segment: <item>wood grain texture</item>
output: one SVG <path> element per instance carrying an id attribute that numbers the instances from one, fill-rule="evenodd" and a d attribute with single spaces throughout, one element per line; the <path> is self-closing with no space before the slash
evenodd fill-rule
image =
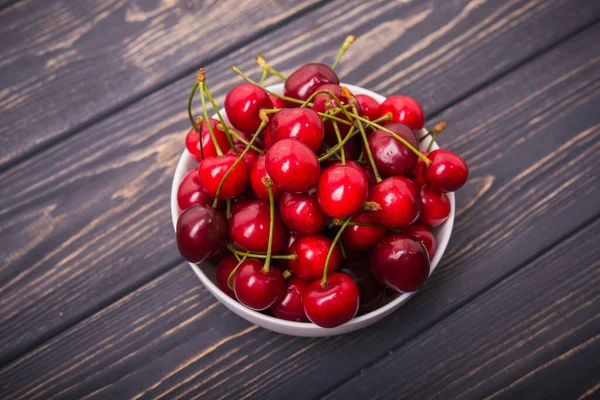
<path id="1" fill-rule="evenodd" d="M 448 252 L 427 286 L 403 308 L 375 326 L 345 336 L 323 339 L 291 338 L 253 327 L 227 311 L 199 287 L 193 273 L 183 265 L 56 337 L 0 371 L 4 398 L 73 397 L 113 397 L 117 394 L 132 398 L 181 397 L 226 398 L 283 397 L 311 398 L 332 389 L 370 364 L 459 308 L 527 262 L 598 214 L 600 146 L 600 117 L 596 112 L 600 99 L 600 49 L 592 45 L 600 32 L 600 26 L 589 30 L 450 109 L 441 116 L 450 126 L 441 142 L 467 157 L 472 173 L 471 181 L 458 195 L 458 218 Z"/>
<path id="2" fill-rule="evenodd" d="M 10 359 L 125 294 L 178 262 L 168 211 L 170 183 L 188 126 L 184 106 L 192 77 L 187 77 L 41 154 L 30 159 L 0 176 L 0 257 L 5 261 L 0 269 L 0 310 L 0 361 Z M 407 81 L 402 71 L 427 55 L 450 52 L 456 57 L 439 63 L 433 60 L 427 67 L 436 66 L 426 84 L 437 82 L 438 90 L 422 97 L 427 111 L 436 111 L 435 106 L 452 101 L 491 76 L 489 62 L 496 62 L 498 73 L 534 53 L 597 14 L 596 3 L 583 2 L 579 8 L 571 8 L 572 2 L 513 1 L 508 3 L 492 2 L 439 2 L 402 3 L 376 2 L 331 4 L 247 46 L 208 67 L 209 79 L 219 103 L 229 88 L 241 81 L 227 68 L 234 62 L 253 74 L 257 72 L 251 57 L 263 50 L 268 60 L 286 73 L 306 59 L 331 60 L 344 36 L 339 26 L 361 34 L 341 68 L 342 74 L 364 78 L 360 83 L 373 83 L 385 94 L 393 94 L 386 87 L 398 88 L 399 92 L 417 93 L 418 83 Z M 387 72 L 386 79 L 397 78 L 382 86 L 367 80 L 372 69 L 369 59 L 386 64 L 383 56 L 396 68 Z M 539 28 L 534 39 L 516 42 L 517 38 L 526 34 L 532 25 Z M 474 47 L 491 58 L 464 58 Z M 455 41 L 465 32 L 480 37 L 481 41 Z M 376 35 L 370 29 L 375 21 L 381 21 L 387 28 Z M 562 24 L 550 24 L 562 16 L 569 16 Z M 416 37 L 431 38 L 413 46 Z M 395 60 L 397 54 L 410 54 L 410 58 Z M 496 52 L 497 47 L 510 47 L 512 51 Z M 35 331 L 24 329 L 32 324 L 39 326 Z M 485 186 L 489 181 L 474 181 Z M 308 22 L 314 28 L 307 33 Z M 514 42 L 528 44 L 522 48 Z M 471 76 L 463 76 L 466 69 Z"/>
<path id="3" fill-rule="evenodd" d="M 0 118 L 0 165 L 90 120 L 172 80 L 223 51 L 233 48 L 301 11 L 312 8 L 318 1 L 271 0 L 258 2 L 201 0 L 99 0 L 69 1 L 23 0 L 0 12 L 0 107 L 3 111 Z"/>

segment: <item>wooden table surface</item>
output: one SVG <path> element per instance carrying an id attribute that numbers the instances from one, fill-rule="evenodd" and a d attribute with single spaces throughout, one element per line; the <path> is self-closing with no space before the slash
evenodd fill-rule
<path id="1" fill-rule="evenodd" d="M 579 399 L 600 397 L 600 0 L 379 0 L 373 1 L 217 0 L 1 0 L 0 15 L 0 399 L 75 398 L 291 398 L 437 398 L 552 398 Z M 305 61 L 332 62 L 339 44 L 349 32 L 359 37 L 338 68 L 342 79 L 386 95 L 407 94 L 423 102 L 429 126 L 443 119 L 450 125 L 438 141 L 463 156 L 470 166 L 471 179 L 457 195 L 457 218 L 449 247 L 438 269 L 422 291 L 384 321 L 352 334 L 319 339 L 289 337 L 263 330 L 233 315 L 204 289 L 176 250 L 169 212 L 170 185 L 188 127 L 185 105 L 197 68 L 204 66 L 218 103 L 239 79 L 228 67 L 233 64 L 250 73 L 259 73 L 253 59 L 259 52 L 286 74 Z"/>

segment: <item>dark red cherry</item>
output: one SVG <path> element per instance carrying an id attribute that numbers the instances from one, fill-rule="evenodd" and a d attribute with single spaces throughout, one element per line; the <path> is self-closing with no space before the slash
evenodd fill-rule
<path id="1" fill-rule="evenodd" d="M 234 292 L 229 287 L 227 281 L 230 274 L 234 270 L 238 263 L 236 257 L 230 254 L 221 260 L 217 266 L 216 271 L 216 284 L 219 289 L 232 298 L 236 299 Z M 233 282 L 234 278 L 233 276 L 231 282 Z"/>
<path id="2" fill-rule="evenodd" d="M 176 228 L 176 239 L 178 248 L 183 258 L 192 263 L 199 263 L 216 254 L 225 247 L 228 239 L 227 230 L 228 226 L 226 218 L 221 212 L 207 205 L 193 205 L 181 213 L 177 221 Z"/>
<path id="3" fill-rule="evenodd" d="M 359 260 L 350 261 L 339 270 L 351 277 L 357 285 L 359 290 L 360 304 L 358 314 L 364 314 L 379 308 L 383 303 L 385 295 L 385 287 L 378 282 L 371 273 L 369 267 L 369 260 L 365 259 L 357 259 Z"/>
<path id="4" fill-rule="evenodd" d="M 232 214 L 229 223 L 229 235 L 232 242 L 238 248 L 252 252 L 261 253 L 266 253 L 268 246 L 270 217 L 269 206 L 269 202 L 264 200 L 249 200 L 232 209 Z M 283 248 L 286 238 L 286 231 L 278 213 L 274 213 L 274 224 L 272 248 L 273 254 L 278 254 Z"/>
<path id="5" fill-rule="evenodd" d="M 186 136 L 186 148 L 199 163 L 202 159 L 199 144 L 199 140 L 200 134 L 193 129 L 191 129 Z M 203 149 L 205 157 L 217 156 L 217 152 L 212 139 L 210 133 L 206 120 L 202 125 L 202 130 L 201 130 Z M 214 119 L 210 119 L 210 121 L 216 140 L 219 145 L 220 149 L 224 152 L 228 151 L 231 148 L 225 132 L 217 128 L 218 120 Z"/>
<path id="6" fill-rule="evenodd" d="M 195 204 L 211 205 L 214 199 L 204 191 L 199 181 L 196 168 L 187 174 L 179 185 L 177 193 L 177 200 L 180 210 L 184 210 Z"/>
<path id="7" fill-rule="evenodd" d="M 424 128 L 425 118 L 424 111 L 419 103 L 411 97 L 405 96 L 390 96 L 380 106 L 380 110 L 381 116 L 385 115 L 389 113 L 391 116 L 390 123 L 402 123 L 414 130 L 418 130 Z"/>
<path id="8" fill-rule="evenodd" d="M 417 162 L 418 156 L 402 143 L 387 133 L 381 130 L 377 130 L 368 136 L 368 141 L 373 158 L 378 171 L 382 177 L 386 177 L 412 174 Z M 400 136 L 416 148 L 418 148 L 418 143 L 411 129 L 403 124 L 397 123 L 387 124 L 386 128 Z M 368 153 L 364 152 L 365 156 Z"/>
<path id="9" fill-rule="evenodd" d="M 387 236 L 380 241 L 371 254 L 370 265 L 371 271 L 376 279 L 381 283 L 397 291 L 407 293 L 413 292 L 419 289 L 424 283 L 429 275 L 430 267 L 430 261 L 425 247 L 423 243 L 405 234 L 399 233 Z"/>
<path id="10" fill-rule="evenodd" d="M 284 292 L 286 284 L 282 274 L 277 268 L 270 268 L 268 272 L 264 270 L 264 263 L 256 259 L 249 258 L 240 264 L 233 283 L 234 291 L 236 298 L 247 307 L 257 311 L 264 310 L 272 306 Z"/>
<path id="11" fill-rule="evenodd" d="M 278 97 L 271 94 L 268 94 L 268 96 L 271 101 L 273 105 L 273 108 L 278 109 L 282 109 L 286 107 L 286 104 L 284 100 Z"/>
<path id="12" fill-rule="evenodd" d="M 271 307 L 271 311 L 276 318 L 292 321 L 303 322 L 308 320 L 304 311 L 302 299 L 307 283 L 301 279 L 296 277 L 291 277 L 286 282 L 286 287 L 283 294 Z"/>
<path id="13" fill-rule="evenodd" d="M 304 292 L 303 299 L 304 309 L 307 316 L 312 322 L 319 326 L 326 328 L 333 328 L 343 324 L 351 320 L 357 313 L 359 306 L 359 291 L 358 287 L 352 278 L 343 273 L 333 273 L 327 277 L 327 282 L 325 286 L 322 286 L 320 280 L 308 284 Z"/>
<path id="14" fill-rule="evenodd" d="M 302 66 L 292 73 L 286 80 L 284 90 L 284 96 L 289 97 L 304 101 L 308 99 L 317 89 L 320 86 L 327 83 L 339 84 L 339 79 L 333 70 L 329 66 L 319 63 L 310 63 Z M 293 103 L 289 103 L 287 107 L 298 107 L 298 104 Z"/>
<path id="15" fill-rule="evenodd" d="M 360 154 L 361 148 L 361 140 L 358 138 L 352 138 L 345 143 L 343 147 L 344 147 L 345 157 L 347 161 L 354 161 L 358 159 Z M 322 166 L 328 166 L 333 164 L 339 161 L 336 157 L 332 156 L 321 162 Z M 321 152 L 321 154 L 325 154 L 325 153 L 330 150 L 326 150 Z"/>
<path id="16" fill-rule="evenodd" d="M 387 235 L 388 231 L 384 228 L 372 226 L 366 226 L 348 225 L 342 234 L 343 245 L 345 249 L 351 249 L 357 251 L 371 251 L 383 237 Z M 361 212 L 351 219 L 352 222 L 360 224 L 376 224 L 371 212 Z"/>
<path id="17" fill-rule="evenodd" d="M 300 141 L 292 139 L 283 139 L 273 144 L 266 154 L 266 169 L 275 184 L 283 191 L 295 193 L 307 192 L 316 185 L 320 174 L 320 167 L 319 162 L 315 154 L 310 148 Z"/>
<path id="18" fill-rule="evenodd" d="M 453 192 L 457 190 L 465 184 L 468 178 L 469 171 L 466 162 L 454 152 L 444 149 L 439 149 L 431 152 L 428 157 L 431 161 L 430 165 L 425 168 L 423 175 L 425 182 L 430 186 L 444 192 Z"/>
<path id="19" fill-rule="evenodd" d="M 316 95 L 313 101 L 313 109 L 318 112 L 325 113 L 327 110 L 325 99 L 329 99 L 336 108 L 340 105 L 328 94 L 322 93 L 317 95 Z M 334 94 L 344 106 L 348 104 L 348 99 L 342 96 L 342 91 L 341 86 L 334 84 L 326 84 L 317 88 L 317 90 L 326 90 Z M 325 139 L 327 143 L 332 144 L 337 143 L 337 139 L 333 125 L 330 119 L 324 123 L 325 133 Z M 350 129 L 350 125 L 339 123 L 337 123 L 342 139 L 346 136 Z M 347 121 L 348 120 L 344 114 L 341 113 L 336 115 L 337 117 Z M 357 105 L 357 111 L 361 114 L 360 105 Z"/>
<path id="20" fill-rule="evenodd" d="M 255 195 L 260 199 L 269 200 L 268 190 L 262 180 L 265 178 L 270 178 L 266 170 L 265 166 L 266 154 L 264 153 L 260 155 L 250 171 L 250 181 L 252 189 Z M 272 190 L 275 201 L 280 199 L 282 192 L 280 188 L 276 185 L 272 185 Z"/>
<path id="21" fill-rule="evenodd" d="M 203 186 L 205 192 L 214 197 L 217 197 L 217 191 L 221 181 L 227 172 L 233 165 L 239 156 L 234 155 L 226 155 L 219 157 L 206 157 L 200 164 L 198 168 L 199 183 Z M 221 200 L 234 198 L 242 194 L 248 183 L 248 170 L 245 162 L 239 162 L 227 176 L 219 192 L 218 198 Z"/>
<path id="22" fill-rule="evenodd" d="M 451 205 L 450 200 L 447 194 L 431 187 L 427 186 L 422 186 L 420 192 L 422 203 L 421 213 L 419 221 L 430 227 L 435 227 L 441 225 L 449 216 L 451 209 Z"/>
<path id="23" fill-rule="evenodd" d="M 422 242 L 427 250 L 430 259 L 433 259 L 437 247 L 435 238 L 431 231 L 427 227 L 419 223 L 415 223 L 403 229 L 403 232 L 413 237 Z"/>
<path id="24" fill-rule="evenodd" d="M 290 230 L 298 232 L 302 234 L 309 235 L 318 233 L 326 227 L 328 221 L 328 217 L 319 206 L 316 193 L 312 191 L 308 193 L 283 193 L 280 200 L 279 209 L 281 217 L 284 223 Z"/>
<path id="25" fill-rule="evenodd" d="M 417 162 L 412 174 L 411 179 L 419 186 L 423 186 L 426 184 L 424 180 L 423 175 L 424 170 L 426 167 L 424 161 L 420 158 L 418 158 Z M 420 153 L 426 156 L 429 154 L 425 151 L 421 150 Z"/>
<path id="26" fill-rule="evenodd" d="M 383 226 L 396 229 L 405 227 L 416 221 L 420 215 L 421 205 L 420 193 L 417 185 L 406 177 L 399 176 L 385 179 L 372 187 L 369 192 L 368 201 L 377 203 L 382 209 L 370 212 L 375 221 Z"/>
<path id="27" fill-rule="evenodd" d="M 345 166 L 338 162 L 324 170 L 319 179 L 317 187 L 317 195 L 320 207 L 326 214 L 334 218 L 345 218 L 355 213 L 361 209 L 365 202 L 369 193 L 368 178 L 366 174 L 359 165 L 353 162 L 348 162 Z"/>
<path id="28" fill-rule="evenodd" d="M 249 133 L 255 133 L 262 122 L 259 116 L 260 109 L 272 109 L 273 105 L 267 93 L 261 87 L 248 83 L 244 83 L 233 88 L 227 95 L 224 102 L 225 111 L 229 120 L 234 127 L 242 131 Z"/>
<path id="29" fill-rule="evenodd" d="M 364 117 L 372 121 L 377 119 L 382 116 L 379 103 L 371 97 L 367 95 L 360 94 L 355 96 L 356 99 L 361 108 L 362 114 Z"/>
<path id="30" fill-rule="evenodd" d="M 301 236 L 298 232 L 292 231 L 288 231 L 285 243 L 281 252 L 281 254 L 288 255 L 292 254 L 292 246 L 295 241 Z M 289 264 L 288 260 L 276 260 L 277 266 L 282 270 L 289 269 Z"/>
<path id="31" fill-rule="evenodd" d="M 371 166 L 367 163 L 362 166 L 368 178 L 369 188 L 376 184 L 377 182 L 373 171 Z"/>
<path id="32" fill-rule="evenodd" d="M 320 116 L 313 109 L 307 108 L 291 108 L 284 109 L 274 114 L 271 119 L 270 128 L 271 142 L 274 143 L 280 140 L 288 138 L 299 140 L 308 146 L 315 153 L 319 151 L 324 137 L 324 126 Z"/>
<path id="33" fill-rule="evenodd" d="M 311 235 L 307 236 L 303 236 L 297 239 L 292 246 L 291 253 L 297 255 L 297 259 L 288 261 L 288 265 L 293 274 L 298 277 L 307 281 L 312 281 L 322 277 L 327 255 L 332 243 L 330 239 L 322 235 Z M 341 254 L 337 245 L 333 251 L 328 264 L 328 273 L 332 273 L 338 268 L 341 258 Z"/>
<path id="34" fill-rule="evenodd" d="M 247 167 L 247 171 L 251 171 L 252 167 L 258 158 L 260 154 L 253 149 L 249 149 L 244 156 L 243 159 Z M 233 152 L 233 149 L 228 150 L 225 154 L 228 155 L 232 155 L 236 157 L 242 154 L 246 147 L 246 145 L 240 144 L 236 144 L 235 149 L 237 150 L 237 154 Z"/>

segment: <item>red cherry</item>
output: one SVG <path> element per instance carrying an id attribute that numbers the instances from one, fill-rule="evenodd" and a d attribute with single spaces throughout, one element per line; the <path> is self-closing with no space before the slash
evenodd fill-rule
<path id="1" fill-rule="evenodd" d="M 360 154 L 361 148 L 361 140 L 358 138 L 352 138 L 343 145 L 346 161 L 353 161 L 358 159 Z M 337 162 L 335 157 L 332 156 L 321 162 L 322 166 L 326 166 L 334 164 Z"/>
<path id="2" fill-rule="evenodd" d="M 260 155 L 250 171 L 250 181 L 252 189 L 254 193 L 259 199 L 268 200 L 269 198 L 268 190 L 263 182 L 263 178 L 270 178 L 265 167 L 266 155 L 264 153 Z M 280 188 L 275 185 L 272 185 L 272 190 L 275 201 L 280 199 L 282 192 Z"/>
<path id="3" fill-rule="evenodd" d="M 345 218 L 355 213 L 360 210 L 367 198 L 369 192 L 368 183 L 368 178 L 366 174 L 359 165 L 353 162 L 349 162 L 345 165 L 337 163 L 325 169 L 319 179 L 317 190 L 317 195 L 320 207 L 328 215 L 334 218 Z"/>
<path id="4" fill-rule="evenodd" d="M 177 199 L 178 205 L 181 210 L 184 210 L 195 204 L 211 205 L 214 199 L 204 191 L 199 181 L 197 171 L 196 169 L 195 169 L 187 173 L 187 174 L 179 185 L 177 193 Z"/>
<path id="5" fill-rule="evenodd" d="M 427 250 L 430 259 L 432 259 L 435 253 L 437 247 L 435 238 L 431 231 L 427 227 L 419 223 L 415 223 L 407 227 L 402 231 L 409 235 L 422 242 Z"/>
<path id="6" fill-rule="evenodd" d="M 338 107 L 338 103 L 329 94 L 323 93 L 319 93 L 313 100 L 313 109 L 318 112 L 325 113 L 327 110 L 325 100 L 329 99 L 334 106 Z M 348 99 L 342 96 L 342 90 L 340 86 L 336 84 L 325 84 L 318 87 L 317 90 L 326 90 L 334 94 L 344 106 L 348 104 Z M 330 144 L 334 144 L 338 142 L 333 125 L 330 119 L 324 123 L 325 133 L 325 141 Z M 342 123 L 337 123 L 342 139 L 346 136 L 350 129 L 350 126 Z M 341 113 L 336 116 L 347 121 L 348 120 L 344 114 Z M 360 106 L 361 105 L 357 104 L 357 111 L 361 114 Z"/>
<path id="7" fill-rule="evenodd" d="M 176 228 L 176 239 L 178 248 L 183 258 L 192 263 L 199 263 L 210 257 L 215 255 L 225 247 L 228 239 L 227 230 L 227 221 L 224 215 L 216 209 L 206 205 L 193 205 L 181 213 L 177 221 Z"/>
<path id="8" fill-rule="evenodd" d="M 227 283 L 230 274 L 234 270 L 238 263 L 236 257 L 230 254 L 221 260 L 217 266 L 216 271 L 216 284 L 219 289 L 232 298 L 236 299 L 234 291 L 230 289 Z M 231 281 L 233 282 L 235 274 Z"/>
<path id="9" fill-rule="evenodd" d="M 420 104 L 415 100 L 407 96 L 390 96 L 380 106 L 381 116 L 388 114 L 392 115 L 389 122 L 403 123 L 413 130 L 418 130 L 424 128 L 425 117 L 424 112 Z"/>
<path id="10" fill-rule="evenodd" d="M 401 175 L 408 175 L 412 173 L 417 162 L 418 156 L 402 143 L 387 133 L 381 130 L 377 130 L 368 136 L 368 141 L 377 169 L 382 177 L 387 177 Z M 385 127 L 401 137 L 416 148 L 418 148 L 418 143 L 412 131 L 406 125 L 398 123 L 391 123 Z M 365 150 L 364 154 L 367 154 Z"/>
<path id="11" fill-rule="evenodd" d="M 363 164 L 363 169 L 367 175 L 368 178 L 369 188 L 373 186 L 377 183 L 376 178 L 373 171 L 371 166 L 369 164 L 365 164 L 364 166 Z"/>
<path id="12" fill-rule="evenodd" d="M 298 232 L 293 231 L 289 231 L 286 237 L 286 241 L 280 254 L 288 255 L 293 254 L 292 246 L 295 241 L 301 236 Z M 277 264 L 280 269 L 284 270 L 289 268 L 289 264 L 288 260 L 277 260 Z"/>
<path id="13" fill-rule="evenodd" d="M 252 167 L 258 158 L 260 154 L 256 151 L 252 149 L 249 149 L 244 156 L 243 159 L 247 167 L 247 171 L 251 171 Z M 245 149 L 247 145 L 241 144 L 235 144 L 235 149 L 237 150 L 237 154 L 233 152 L 233 149 L 229 149 L 225 154 L 228 155 L 232 155 L 236 157 L 240 155 Z"/>
<path id="14" fill-rule="evenodd" d="M 308 193 L 283 193 L 280 202 L 280 211 L 281 217 L 284 223 L 290 230 L 300 232 L 298 233 L 309 235 L 318 233 L 326 227 L 328 220 L 328 216 L 320 209 L 315 191 L 312 191 Z"/>
<path id="15" fill-rule="evenodd" d="M 186 136 L 186 148 L 198 162 L 202 161 L 199 145 L 199 140 L 200 134 L 193 129 L 191 129 Z M 207 124 L 205 120 L 202 125 L 202 130 L 201 130 L 203 149 L 205 157 L 217 156 L 218 155 Z M 219 145 L 220 149 L 224 152 L 228 151 L 231 148 L 225 132 L 217 128 L 218 120 L 210 119 L 210 121 L 216 140 Z"/>
<path id="16" fill-rule="evenodd" d="M 303 322 L 308 320 L 304 311 L 302 299 L 307 283 L 301 279 L 296 277 L 291 277 L 286 282 L 286 287 L 283 294 L 275 303 L 271 308 L 271 311 L 275 317 L 286 320 L 293 321 Z"/>
<path id="17" fill-rule="evenodd" d="M 377 203 L 382 208 L 375 211 L 371 211 L 373 219 L 385 227 L 397 229 L 405 227 L 416 221 L 419 216 L 421 208 L 421 202 L 419 190 L 415 183 L 405 177 L 399 176 L 385 179 L 372 187 L 369 192 L 368 201 Z"/>
<path id="18" fill-rule="evenodd" d="M 274 114 L 270 123 L 270 128 L 271 142 L 274 143 L 280 140 L 288 138 L 296 139 L 304 143 L 315 153 L 319 151 L 324 137 L 324 126 L 320 116 L 313 109 L 307 108 L 293 108 L 289 109 L 284 109 Z"/>
<path id="19" fill-rule="evenodd" d="M 345 249 L 351 249 L 357 251 L 371 251 L 381 239 L 387 235 L 387 229 L 371 226 L 366 226 L 348 225 L 342 234 L 342 238 Z M 353 217 L 351 221 L 357 223 L 374 224 L 374 219 L 371 212 L 362 212 Z"/>
<path id="20" fill-rule="evenodd" d="M 371 97 L 367 95 L 360 94 L 355 96 L 355 97 L 359 104 L 362 111 L 362 115 L 366 118 L 372 121 L 377 119 L 382 116 L 379 103 Z"/>
<path id="21" fill-rule="evenodd" d="M 449 216 L 451 209 L 451 205 L 450 200 L 447 194 L 428 186 L 422 186 L 420 192 L 422 203 L 420 222 L 430 227 L 435 227 L 441 225 Z"/>
<path id="22" fill-rule="evenodd" d="M 333 70 L 326 65 L 319 63 L 310 63 L 302 66 L 291 74 L 286 80 L 284 90 L 284 96 L 289 97 L 304 101 L 308 99 L 317 89 L 320 86 L 327 83 L 339 84 L 339 79 Z M 291 102 L 288 107 L 296 107 L 299 105 Z"/>
<path id="23" fill-rule="evenodd" d="M 258 86 L 248 83 L 244 83 L 233 88 L 227 95 L 224 102 L 225 111 L 229 120 L 234 127 L 242 131 L 249 133 L 255 133 L 262 122 L 259 116 L 260 109 L 272 109 L 273 105 L 266 92 Z"/>
<path id="24" fill-rule="evenodd" d="M 271 128 L 270 123 L 266 125 L 264 132 L 264 150 L 267 150 L 273 145 L 272 136 L 270 132 Z"/>
<path id="25" fill-rule="evenodd" d="M 275 184 L 283 191 L 297 193 L 306 192 L 316 185 L 320 174 L 320 166 L 317 158 L 314 152 L 302 142 L 291 139 L 283 139 L 273 144 L 266 154 L 266 169 Z"/>
<path id="26" fill-rule="evenodd" d="M 264 310 L 272 306 L 284 292 L 286 284 L 282 274 L 277 268 L 269 268 L 269 271 L 265 271 L 263 262 L 250 258 L 240 264 L 233 283 L 234 291 L 236 298 L 247 307 L 257 311 Z"/>
<path id="27" fill-rule="evenodd" d="M 229 223 L 229 235 L 232 242 L 238 248 L 252 252 L 261 253 L 267 253 L 269 234 L 270 215 L 269 208 L 269 202 L 262 200 L 248 200 L 232 209 L 232 214 Z M 273 254 L 277 254 L 282 250 L 285 243 L 286 231 L 277 212 L 274 215 L 274 224 L 272 250 Z"/>
<path id="28" fill-rule="evenodd" d="M 235 131 L 235 133 L 245 140 L 247 143 L 250 142 L 255 132 L 251 133 L 247 133 L 233 127 L 229 127 L 229 131 Z M 266 128 L 268 127 L 268 123 L 267 125 L 255 140 L 253 145 L 256 147 L 261 148 L 264 146 L 264 139 Z M 238 145 L 241 146 L 242 152 L 246 145 L 241 140 L 234 136 L 231 137 L 239 153 L 240 153 Z M 255 150 L 251 150 L 249 151 L 256 152 Z"/>
<path id="29" fill-rule="evenodd" d="M 311 281 L 321 278 L 325 264 L 326 258 L 332 243 L 330 239 L 322 235 L 311 235 L 309 236 L 303 236 L 297 239 L 292 246 L 291 254 L 297 254 L 297 259 L 288 261 L 288 265 L 293 274 L 298 277 L 307 281 Z M 341 258 L 341 254 L 337 245 L 333 251 L 328 264 L 328 273 L 332 273 L 338 268 Z"/>
<path id="30" fill-rule="evenodd" d="M 278 109 L 282 109 L 286 107 L 286 104 L 284 100 L 278 97 L 271 94 L 268 94 L 268 96 L 271 101 L 273 105 L 273 108 Z"/>
<path id="31" fill-rule="evenodd" d="M 453 192 L 457 190 L 465 184 L 467 180 L 469 172 L 466 162 L 459 156 L 455 153 L 445 149 L 439 149 L 431 152 L 428 157 L 431 161 L 430 165 L 425 168 L 423 175 L 425 182 L 430 186 L 444 192 Z"/>
<path id="32" fill-rule="evenodd" d="M 225 155 L 220 157 L 206 157 L 200 164 L 198 168 L 198 175 L 200 183 L 203 187 L 206 193 L 217 198 L 217 191 L 221 181 L 227 172 L 234 164 L 238 157 L 234 155 Z M 242 194 L 248 182 L 248 170 L 245 162 L 239 162 L 228 175 L 221 188 L 218 197 L 220 200 L 233 198 Z"/>
<path id="33" fill-rule="evenodd" d="M 420 158 L 418 158 L 416 165 L 413 171 L 413 173 L 411 177 L 414 182 L 419 186 L 423 186 L 426 184 L 424 180 L 423 175 L 424 170 L 426 167 L 424 161 Z M 420 153 L 426 156 L 429 154 L 425 151 L 421 150 Z"/>
<path id="34" fill-rule="evenodd" d="M 307 316 L 312 322 L 319 326 L 326 328 L 332 328 L 343 324 L 351 320 L 357 313 L 359 306 L 359 290 L 354 280 L 344 273 L 333 273 L 327 277 L 327 284 L 323 287 L 320 281 L 315 281 L 307 285 L 303 297 L 304 309 Z"/>
<path id="35" fill-rule="evenodd" d="M 379 308 L 383 303 L 385 295 L 385 287 L 378 283 L 369 270 L 369 261 L 364 259 L 357 259 L 359 260 L 352 261 L 343 266 L 339 271 L 346 274 L 352 278 L 358 286 L 359 292 L 360 304 L 358 314 L 364 314 Z"/>
<path id="36" fill-rule="evenodd" d="M 378 281 L 387 286 L 398 291 L 407 293 L 416 291 L 421 287 L 428 277 L 430 269 L 430 261 L 425 246 L 419 241 L 405 234 L 392 234 L 382 239 L 372 252 L 370 263 L 371 272 Z"/>

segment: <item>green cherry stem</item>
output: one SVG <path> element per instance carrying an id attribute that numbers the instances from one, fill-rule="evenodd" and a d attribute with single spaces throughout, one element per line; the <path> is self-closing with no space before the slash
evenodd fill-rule
<path id="1" fill-rule="evenodd" d="M 211 138 L 215 147 L 218 156 L 222 156 L 223 153 L 219 145 L 213 130 L 212 125 L 208 116 L 208 111 L 206 106 L 206 102 L 204 90 L 204 86 L 203 83 L 200 87 L 200 91 L 202 106 L 203 108 L 204 118 L 207 124 Z"/>
<path id="2" fill-rule="evenodd" d="M 288 79 L 282 74 L 270 66 L 266 61 L 262 55 L 255 56 L 255 60 L 259 66 L 263 69 L 263 71 L 270 73 L 284 80 Z"/>
<path id="3" fill-rule="evenodd" d="M 286 278 L 286 280 L 293 276 L 292 272 L 288 269 L 287 269 L 282 272 L 283 277 L 284 277 L 285 280 Z"/>
<path id="4" fill-rule="evenodd" d="M 231 135 L 234 137 L 243 144 L 247 146 L 251 143 L 250 142 L 241 136 L 235 131 L 234 130 L 230 130 Z M 249 145 L 251 146 L 249 147 L 260 154 L 264 153 L 263 152 L 263 150 L 253 145 Z M 219 126 L 222 124 L 218 123 L 216 128 L 224 131 L 225 130 L 224 126 Z"/>
<path id="5" fill-rule="evenodd" d="M 274 225 L 274 213 L 275 209 L 273 192 L 272 187 L 273 183 L 270 178 L 264 177 L 262 180 L 263 184 L 267 187 L 269 198 L 269 208 L 270 214 L 269 231 L 269 235 L 267 251 L 266 259 L 262 270 L 267 273 L 269 272 L 272 253 L 272 248 Z"/>
<path id="6" fill-rule="evenodd" d="M 430 136 L 438 134 L 444 130 L 447 124 L 443 121 L 442 121 L 428 131 L 428 133 L 419 139 L 419 142 L 423 141 L 426 138 Z"/>
<path id="7" fill-rule="evenodd" d="M 349 35 L 345 40 L 339 50 L 335 60 L 332 66 L 332 70 L 335 70 L 344 54 L 355 40 L 355 36 L 353 35 Z"/>
<path id="8" fill-rule="evenodd" d="M 333 240 L 327 255 L 325 262 L 321 284 L 322 287 L 326 286 L 327 282 L 327 278 L 328 266 L 330 259 L 336 244 L 339 240 L 344 230 L 345 230 L 352 218 L 352 217 L 347 218 L 344 223 L 339 230 Z"/>
<path id="9" fill-rule="evenodd" d="M 263 74 L 262 72 L 261 78 L 259 82 L 259 86 L 263 87 L 263 85 L 268 73 L 266 69 L 263 69 Z"/>
<path id="10" fill-rule="evenodd" d="M 387 121 L 391 119 L 391 113 L 390 115 L 389 113 L 385 115 L 372 121 L 372 122 L 377 123 L 383 122 Z"/>
<path id="11" fill-rule="evenodd" d="M 231 216 L 231 199 L 227 199 L 226 202 L 226 216 L 227 220 L 230 220 Z"/>
<path id="12" fill-rule="evenodd" d="M 232 135 L 223 118 L 218 107 L 211 94 L 205 81 L 203 84 L 205 93 L 209 100 L 212 106 L 216 113 L 225 133 L 231 148 L 235 154 L 237 154 L 237 150 L 234 145 L 232 138 Z"/>
<path id="13" fill-rule="evenodd" d="M 437 139 L 438 133 L 434 133 L 432 138 L 426 150 L 426 151 L 428 154 L 431 150 L 433 146 L 433 145 Z"/>
<path id="14" fill-rule="evenodd" d="M 230 243 L 227 246 L 228 250 L 234 254 L 240 256 L 244 256 L 252 258 L 262 259 L 266 259 L 267 256 L 264 254 L 260 254 L 242 251 L 237 249 Z M 294 260 L 298 259 L 296 254 L 291 254 L 289 255 L 271 255 L 271 259 Z"/>
<path id="15" fill-rule="evenodd" d="M 245 255 L 244 257 L 240 259 L 238 257 L 238 263 L 236 266 L 230 273 L 227 280 L 227 286 L 233 291 L 234 289 L 231 281 L 233 277 L 242 263 L 246 260 L 247 257 Z"/>
<path id="16" fill-rule="evenodd" d="M 339 143 L 341 147 L 340 146 L 341 159 L 342 165 L 345 165 L 346 163 L 345 151 L 344 146 L 342 143 L 342 139 L 340 131 L 336 121 L 333 121 L 333 125 L 334 129 L 338 142 Z"/>
<path id="17" fill-rule="evenodd" d="M 269 90 L 265 88 L 262 89 L 267 93 L 279 98 L 287 101 L 290 102 L 298 104 L 303 104 L 304 102 L 300 100 L 280 95 Z M 245 80 L 250 83 L 255 85 L 260 86 L 259 84 L 250 78 L 246 75 L 240 70 L 236 67 L 232 65 L 231 69 Z"/>
<path id="18" fill-rule="evenodd" d="M 363 141 L 367 156 L 366 156 L 370 164 L 377 183 L 381 182 L 382 180 L 375 163 L 365 131 L 361 121 L 355 121 L 358 125 Z M 352 112 L 357 113 L 357 109 L 355 105 Z"/>
<path id="19" fill-rule="evenodd" d="M 188 115 L 193 129 L 198 132 L 199 131 L 199 127 L 197 127 L 196 122 L 192 114 L 192 104 L 193 98 L 197 89 L 198 89 L 199 83 L 200 82 L 196 81 L 193 86 L 188 99 Z"/>
<path id="20" fill-rule="evenodd" d="M 352 138 L 358 134 L 358 131 L 356 131 L 355 126 L 352 126 L 349 132 L 346 136 L 342 141 L 342 142 L 337 144 L 329 149 L 325 154 L 321 155 L 318 159 L 319 163 L 325 160 L 338 153 L 339 150 Z"/>

